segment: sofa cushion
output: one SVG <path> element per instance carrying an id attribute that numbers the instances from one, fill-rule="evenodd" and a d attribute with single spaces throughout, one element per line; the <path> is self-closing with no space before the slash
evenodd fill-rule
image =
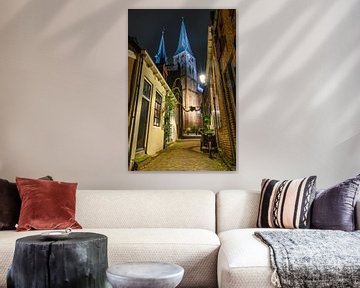
<path id="1" fill-rule="evenodd" d="M 319 229 L 353 231 L 355 228 L 355 208 L 356 198 L 359 191 L 360 181 L 360 174 L 358 176 L 344 181 L 327 189 L 317 191 L 312 207 L 312 213 L 311 224 L 312 228 Z"/>
<path id="2" fill-rule="evenodd" d="M 0 230 L 15 230 L 15 226 L 18 221 L 20 211 L 21 203 L 20 197 L 15 183 L 12 183 L 4 179 L 0 179 Z"/>
<path id="3" fill-rule="evenodd" d="M 20 211 L 21 201 L 18 189 L 15 183 L 10 182 L 4 179 L 0 179 L 0 230 L 15 230 L 18 222 Z M 52 176 L 46 176 L 39 179 L 48 180 L 52 180 Z"/>
<path id="4" fill-rule="evenodd" d="M 77 190 L 76 216 L 78 221 L 85 228 L 192 228 L 207 229 L 215 232 L 215 196 L 214 192 L 207 190 Z"/>
<path id="5" fill-rule="evenodd" d="M 184 278 L 179 287 L 216 287 L 216 268 L 218 251 L 220 244 L 219 239 L 215 233 L 211 231 L 202 229 L 145 228 L 143 229 L 83 229 L 78 231 L 101 233 L 108 237 L 108 255 L 109 265 L 113 265 L 117 263 L 141 261 L 161 261 L 175 263 L 183 267 L 185 270 Z M 38 234 L 45 231 L 36 231 L 35 230 L 22 232 L 6 231 L 0 231 L 0 262 L 0 287 L 6 287 L 5 283 L 7 270 L 11 263 L 17 238 Z"/>
<path id="6" fill-rule="evenodd" d="M 228 230 L 243 228 L 255 228 L 256 224 L 258 211 L 260 195 L 259 191 L 235 190 L 222 190 L 216 194 L 217 220 L 217 233 L 219 233 Z"/>
<path id="7" fill-rule="evenodd" d="M 316 184 L 316 175 L 304 178 L 291 180 L 285 180 L 281 181 L 269 179 L 263 179 L 261 186 L 261 196 L 260 200 L 257 227 L 272 228 L 308 228 L 310 225 L 310 209 L 313 198 L 314 199 Z"/>
<path id="8" fill-rule="evenodd" d="M 55 229 L 78 228 L 82 228 L 75 219 L 75 196 L 77 184 L 44 180 L 39 180 L 17 177 L 16 181 L 22 203 L 20 213 L 17 229 L 18 231 L 34 229 Z"/>
<path id="9" fill-rule="evenodd" d="M 146 228 L 140 228 L 136 229 L 121 229 L 121 233 L 116 229 L 97 232 L 105 234 L 109 237 L 109 265 L 120 262 L 151 261 L 169 262 L 177 264 L 183 267 L 185 271 L 183 279 L 179 287 L 216 287 L 216 270 L 218 251 L 220 244 L 218 237 L 215 233 L 207 230 L 199 229 L 185 229 L 163 228 L 158 229 Z"/>
<path id="10" fill-rule="evenodd" d="M 270 230 L 272 229 L 256 228 L 250 229 L 239 229 L 224 231 L 219 234 L 221 245 L 218 258 L 218 284 L 220 288 L 261 287 L 267 288 L 274 287 L 271 283 L 272 270 L 270 264 L 270 259 L 269 248 L 264 243 L 254 236 L 254 231 Z"/>

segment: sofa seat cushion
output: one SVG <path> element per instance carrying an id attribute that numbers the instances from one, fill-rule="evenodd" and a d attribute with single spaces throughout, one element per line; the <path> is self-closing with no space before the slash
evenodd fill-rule
<path id="1" fill-rule="evenodd" d="M 175 263 L 181 266 L 185 269 L 184 278 L 179 287 L 217 287 L 216 270 L 218 251 L 220 244 L 218 236 L 212 231 L 200 229 L 159 228 L 109 229 L 92 229 L 72 230 L 75 232 L 91 232 L 103 234 L 108 237 L 108 255 L 109 265 L 126 262 L 147 261 L 159 261 Z M 7 270 L 11 263 L 14 251 L 16 239 L 22 237 L 41 233 L 45 231 L 28 231 L 24 232 L 6 231 L 1 231 L 0 234 L 0 267 L 0 287 L 6 287 L 6 276 Z"/>
<path id="2" fill-rule="evenodd" d="M 262 242 L 254 236 L 254 231 L 271 230 L 275 229 L 257 228 L 250 228 L 248 229 L 237 229 L 225 231 L 220 233 L 219 236 L 221 244 L 218 261 L 218 282 L 220 288 L 255 287 L 274 287 L 271 283 L 272 270 L 270 266 L 270 257 L 269 248 Z"/>
<path id="3" fill-rule="evenodd" d="M 179 287 L 216 287 L 217 280 L 216 275 L 216 270 L 218 251 L 220 244 L 218 236 L 213 232 L 208 230 L 198 229 L 158 228 L 139 228 L 135 229 L 116 229 L 96 230 L 109 237 L 109 247 L 108 252 L 109 266 L 117 263 L 143 261 L 158 261 L 175 263 L 183 267 L 185 271 L 183 279 Z"/>

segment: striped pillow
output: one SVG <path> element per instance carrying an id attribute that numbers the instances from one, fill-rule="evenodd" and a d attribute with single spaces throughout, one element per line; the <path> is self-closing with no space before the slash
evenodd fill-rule
<path id="1" fill-rule="evenodd" d="M 311 204 L 314 198 L 316 187 L 316 176 L 311 176 L 302 179 L 288 180 L 281 181 L 268 179 L 263 179 L 261 186 L 261 195 L 257 223 L 257 227 L 270 228 L 308 228 L 310 223 L 309 214 Z"/>

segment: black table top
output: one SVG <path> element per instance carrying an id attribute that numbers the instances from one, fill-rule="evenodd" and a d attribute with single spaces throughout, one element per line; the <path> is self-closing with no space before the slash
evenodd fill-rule
<path id="1" fill-rule="evenodd" d="M 50 243 L 68 244 L 81 243 L 89 241 L 105 239 L 108 237 L 102 234 L 101 234 L 89 232 L 71 232 L 66 238 L 54 240 L 53 239 L 49 239 L 41 235 L 41 231 L 40 230 L 38 235 L 27 236 L 25 237 L 19 238 L 15 241 L 24 244 L 28 244 L 47 245 Z"/>

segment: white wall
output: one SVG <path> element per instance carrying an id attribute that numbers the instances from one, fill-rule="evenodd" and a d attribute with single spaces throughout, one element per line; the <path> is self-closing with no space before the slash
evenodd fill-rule
<path id="1" fill-rule="evenodd" d="M 360 172 L 360 0 L 304 0 L 190 1 L 166 1 L 166 8 L 186 7 L 203 8 L 212 7 L 223 8 L 236 7 L 238 19 L 238 67 L 237 71 L 238 107 L 238 172 L 222 173 L 164 172 L 136 173 L 127 171 L 127 8 L 162 7 L 163 0 L 146 1 L 142 0 L 123 1 L 119 0 L 38 0 L 20 1 L 3 0 L 0 4 L 0 177 L 13 180 L 17 176 L 39 177 L 49 173 L 57 179 L 79 182 L 80 188 L 92 189 L 103 188 L 208 188 L 214 190 L 229 188 L 259 188 L 262 177 L 288 178 L 317 174 L 319 186 L 323 187 Z"/>

